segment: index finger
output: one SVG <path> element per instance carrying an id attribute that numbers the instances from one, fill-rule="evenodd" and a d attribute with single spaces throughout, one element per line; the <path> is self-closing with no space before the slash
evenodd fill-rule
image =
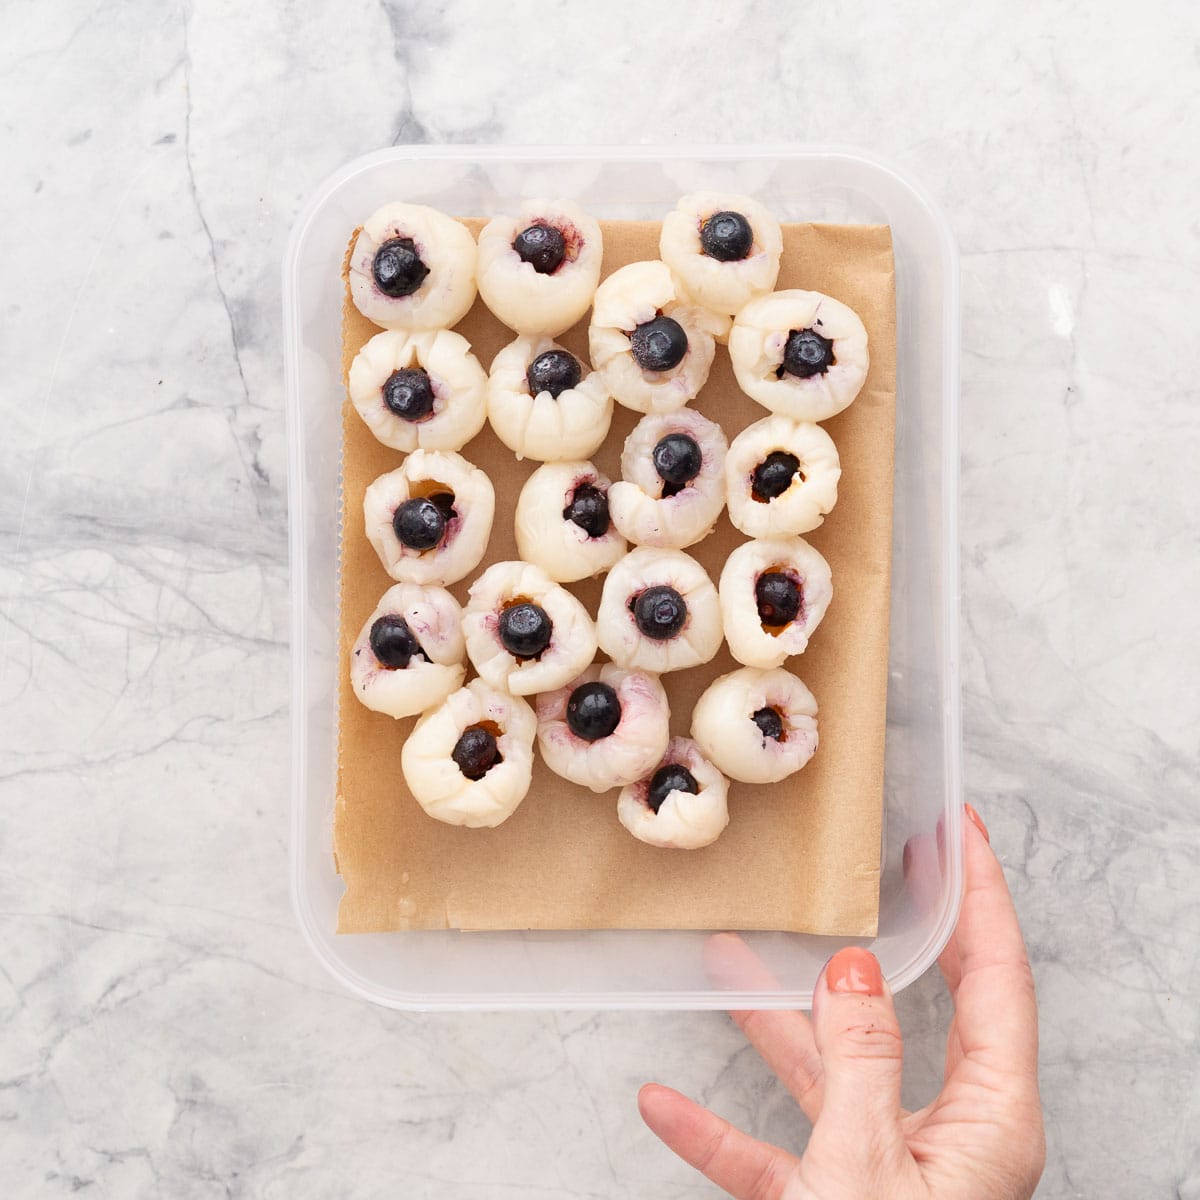
<path id="1" fill-rule="evenodd" d="M 944 969 L 955 1000 L 956 1028 L 964 1058 L 1036 1079 L 1038 1038 L 1036 1002 L 1032 972 L 1011 897 L 1001 866 L 982 830 L 969 820 L 965 822 L 965 888 L 959 920 L 944 955 Z"/>
<path id="2" fill-rule="evenodd" d="M 809 1120 L 815 1122 L 822 1107 L 824 1073 L 808 1017 L 798 1010 L 764 1010 L 730 1011 L 729 1015 L 795 1099 Z M 723 933 L 712 935 L 705 946 L 705 968 L 714 983 L 728 990 L 759 991 L 779 991 L 781 985 L 755 952 L 738 934 Z"/>

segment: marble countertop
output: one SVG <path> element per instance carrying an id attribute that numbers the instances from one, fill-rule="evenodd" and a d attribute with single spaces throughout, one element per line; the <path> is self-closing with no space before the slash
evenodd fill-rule
<path id="1" fill-rule="evenodd" d="M 406 1015 L 370 1007 L 343 993 L 310 956 L 290 914 L 286 883 L 288 662 L 286 520 L 278 263 L 302 199 L 343 160 L 393 142 L 817 141 L 859 145 L 906 167 L 944 204 L 963 252 L 962 569 L 966 792 L 990 826 L 1023 915 L 1041 998 L 1050 1159 L 1039 1197 L 1200 1197 L 1200 956 L 1200 621 L 1200 435 L 1196 109 L 1200 85 L 1194 15 L 1185 2 L 1043 6 L 709 3 L 575 7 L 466 3 L 236 4 L 12 0 L 0 51 L 3 436 L 0 440 L 0 797 L 0 1150 L 7 1196 L 385 1196 L 469 1200 L 546 1196 L 678 1200 L 715 1194 L 642 1129 L 633 1098 L 641 1080 L 668 1081 L 760 1135 L 796 1148 L 805 1136 L 795 1106 L 722 1014 Z M 934 972 L 902 993 L 908 1101 L 924 1102 L 939 1075 L 948 998 Z"/>

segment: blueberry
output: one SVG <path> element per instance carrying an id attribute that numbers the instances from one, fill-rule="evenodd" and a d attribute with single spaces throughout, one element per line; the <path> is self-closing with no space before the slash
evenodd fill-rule
<path id="1" fill-rule="evenodd" d="M 410 422 L 417 422 L 429 416 L 433 412 L 434 400 L 433 388 L 428 373 L 421 368 L 407 368 L 392 372 L 382 387 L 382 397 L 387 408 L 398 417 Z"/>
<path id="2" fill-rule="evenodd" d="M 680 593 L 670 586 L 661 585 L 648 588 L 637 596 L 631 604 L 637 625 L 644 635 L 654 640 L 667 640 L 677 635 L 685 624 L 688 614 L 687 605 Z"/>
<path id="3" fill-rule="evenodd" d="M 781 572 L 769 572 L 759 576 L 755 591 L 759 618 L 765 626 L 782 627 L 795 620 L 800 610 L 802 595 L 800 587 L 790 576 Z"/>
<path id="4" fill-rule="evenodd" d="M 480 724 L 466 728 L 458 739 L 451 753 L 451 757 L 466 778 L 473 781 L 479 780 L 494 766 L 503 761 L 496 739 L 493 733 Z"/>
<path id="5" fill-rule="evenodd" d="M 412 239 L 399 237 L 386 240 L 376 252 L 372 264 L 372 273 L 377 287 L 385 294 L 395 299 L 413 294 L 429 274 L 429 269 L 421 259 Z"/>
<path id="6" fill-rule="evenodd" d="M 783 724 L 781 716 L 776 709 L 768 706 L 761 708 L 752 714 L 752 719 L 764 737 L 779 741 L 783 740 Z"/>
<path id="7" fill-rule="evenodd" d="M 429 497 L 441 513 L 447 523 L 459 514 L 454 507 L 455 497 L 452 492 L 438 492 Z"/>
<path id="8" fill-rule="evenodd" d="M 592 484 L 583 484 L 575 489 L 570 503 L 563 511 L 563 518 L 573 522 L 587 533 L 589 537 L 596 538 L 602 537 L 608 532 L 610 525 L 609 507 L 606 493 Z"/>
<path id="9" fill-rule="evenodd" d="M 431 498 L 412 498 L 399 505 L 393 514 L 393 529 L 400 542 L 411 549 L 422 551 L 435 547 L 445 533 L 446 517 L 438 505 Z"/>
<path id="10" fill-rule="evenodd" d="M 505 608 L 500 615 L 498 625 L 500 642 L 514 656 L 521 659 L 533 659 L 543 653 L 550 643 L 553 625 L 545 610 L 538 605 L 530 602 L 521 602 Z"/>
<path id="11" fill-rule="evenodd" d="M 782 451 L 774 451 L 754 469 L 752 497 L 764 501 L 771 500 L 787 491 L 799 469 L 799 459 L 795 455 Z"/>
<path id="12" fill-rule="evenodd" d="M 672 791 L 680 791 L 695 794 L 699 791 L 697 782 L 691 772 L 680 764 L 668 764 L 659 768 L 650 779 L 647 801 L 653 812 L 657 814 L 663 803 Z"/>
<path id="13" fill-rule="evenodd" d="M 704 254 L 719 261 L 726 262 L 744 259 L 750 252 L 753 242 L 753 232 L 747 219 L 740 213 L 732 211 L 720 211 L 707 218 L 701 226 L 700 239 Z"/>
<path id="14" fill-rule="evenodd" d="M 832 351 L 833 342 L 810 328 L 790 331 L 785 347 L 783 363 L 776 373 L 779 378 L 785 372 L 799 378 L 806 379 L 826 372 L 835 361 Z"/>
<path id="15" fill-rule="evenodd" d="M 630 336 L 633 357 L 644 370 L 660 372 L 672 369 L 682 361 L 688 349 L 688 338 L 681 325 L 672 318 L 660 315 L 647 322 L 638 325 Z"/>
<path id="16" fill-rule="evenodd" d="M 590 743 L 611 735 L 621 720 L 621 706 L 615 690 L 608 685 L 598 681 L 584 684 L 574 689 L 568 701 L 566 715 L 568 727 L 578 737 Z"/>
<path id="17" fill-rule="evenodd" d="M 371 650 L 382 666 L 391 669 L 406 668 L 413 657 L 425 658 L 419 643 L 402 617 L 388 614 L 379 618 L 372 625 L 369 636 Z"/>
<path id="18" fill-rule="evenodd" d="M 552 226 L 542 223 L 534 223 L 518 234 L 513 243 L 513 248 L 523 261 L 532 265 L 537 273 L 547 275 L 552 273 L 562 264 L 566 251 L 565 241 L 561 232 Z"/>
<path id="19" fill-rule="evenodd" d="M 654 448 L 652 456 L 654 466 L 664 485 L 662 495 L 666 497 L 676 494 L 685 487 L 699 474 L 702 464 L 702 455 L 699 445 L 692 437 L 681 433 L 672 433 L 661 439 Z"/>
<path id="20" fill-rule="evenodd" d="M 542 391 L 548 391 L 553 399 L 557 400 L 562 392 L 572 389 L 579 384 L 582 372 L 579 361 L 567 351 L 557 349 L 544 352 L 533 359 L 529 366 L 526 377 L 530 393 L 535 396 Z"/>

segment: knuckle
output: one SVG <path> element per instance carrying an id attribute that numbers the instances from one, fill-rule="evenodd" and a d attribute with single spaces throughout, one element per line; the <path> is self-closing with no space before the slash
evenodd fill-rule
<path id="1" fill-rule="evenodd" d="M 995 967 L 1005 975 L 1008 986 L 1014 990 L 1029 994 L 1031 997 L 1035 992 L 1035 981 L 1031 965 L 1026 954 L 1023 950 L 1014 956 L 1003 956 L 994 960 Z"/>
<path id="2" fill-rule="evenodd" d="M 881 1060 L 899 1060 L 902 1056 L 902 1039 L 899 1027 L 892 1021 L 875 1016 L 863 1015 L 841 1025 L 838 1032 L 839 1056 L 846 1059 Z"/>
<path id="3" fill-rule="evenodd" d="M 806 1057 L 795 1062 L 790 1069 L 784 1082 L 787 1089 L 806 1112 L 814 1106 L 822 1093 L 822 1071 L 819 1059 L 814 1062 Z"/>
<path id="4" fill-rule="evenodd" d="M 973 957 L 964 964 L 963 974 L 974 982 L 988 981 L 989 985 L 1010 995 L 1034 997 L 1036 988 L 1033 972 L 1027 956 L 1023 950 L 1015 954 L 997 954 Z"/>
<path id="5" fill-rule="evenodd" d="M 701 1172 L 705 1172 L 722 1151 L 728 1139 L 732 1127 L 726 1122 L 722 1122 L 720 1127 L 712 1134 L 708 1142 L 697 1157 L 696 1166 Z"/>
<path id="6" fill-rule="evenodd" d="M 779 1168 L 779 1159 L 771 1154 L 757 1174 L 746 1193 L 746 1200 L 777 1200 L 783 1193 L 783 1181 Z"/>
<path id="7" fill-rule="evenodd" d="M 992 1122 L 984 1156 L 1007 1181 L 1014 1197 L 1031 1196 L 1044 1171 L 1047 1152 L 1045 1133 L 1040 1104 L 1026 1101 L 1015 1106 L 1011 1096 L 1001 1111 L 997 1110 Z"/>
<path id="8" fill-rule="evenodd" d="M 1035 979 L 1031 965 L 1027 958 L 1022 958 L 1018 965 L 1016 973 L 1016 987 L 1036 1003 L 1036 986 Z"/>

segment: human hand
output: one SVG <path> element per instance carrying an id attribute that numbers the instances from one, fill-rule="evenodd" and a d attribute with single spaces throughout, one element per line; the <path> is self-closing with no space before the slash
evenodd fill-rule
<path id="1" fill-rule="evenodd" d="M 1008 888 L 979 816 L 968 805 L 965 833 L 965 890 L 958 925 L 938 962 L 956 1006 L 948 1037 L 943 1089 L 929 1105 L 912 1114 L 900 1108 L 902 1040 L 891 997 L 874 955 L 855 947 L 842 950 L 827 963 L 815 990 L 811 1022 L 803 1013 L 765 1010 L 730 1014 L 814 1124 L 808 1145 L 801 1158 L 750 1137 L 672 1089 L 649 1083 L 639 1093 L 639 1109 L 648 1126 L 673 1151 L 738 1200 L 1030 1200 L 1044 1166 L 1045 1142 L 1037 1079 L 1037 1017 L 1033 980 Z M 733 935 L 720 935 L 722 956 L 740 957 L 747 973 L 764 973 L 749 949 Z"/>

